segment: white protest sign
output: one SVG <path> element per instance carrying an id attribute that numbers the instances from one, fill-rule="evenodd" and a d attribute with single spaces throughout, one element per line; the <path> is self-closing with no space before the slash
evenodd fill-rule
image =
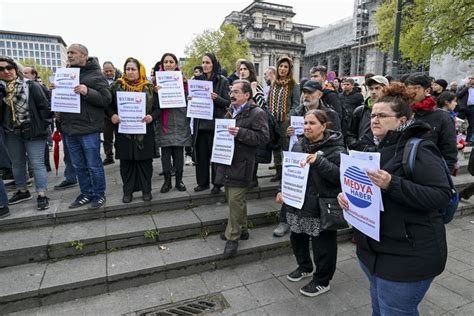
<path id="1" fill-rule="evenodd" d="M 188 101 L 187 116 L 188 117 L 201 119 L 212 120 L 213 118 L 214 105 L 211 96 L 213 89 L 212 81 L 194 80 L 188 80 L 189 96 L 193 97 Z"/>
<path id="2" fill-rule="evenodd" d="M 146 94 L 141 92 L 129 92 L 117 91 L 117 103 L 118 115 L 120 118 L 120 120 L 118 132 L 125 134 L 146 134 L 146 123 L 142 121 L 146 114 Z"/>
<path id="3" fill-rule="evenodd" d="M 160 104 L 160 108 L 177 108 L 186 107 L 186 105 L 184 89 L 182 73 L 179 71 L 157 71 L 155 73 L 157 84 L 161 87 L 158 91 L 159 102 Z"/>
<path id="4" fill-rule="evenodd" d="M 213 146 L 212 153 L 211 162 L 223 164 L 227 165 L 231 165 L 233 157 L 235 144 L 234 143 L 234 136 L 229 133 L 228 128 L 231 127 L 235 127 L 236 121 L 235 119 L 215 119 L 215 129 Z"/>
<path id="5" fill-rule="evenodd" d="M 304 117 L 300 116 L 291 116 L 290 119 L 290 124 L 295 130 L 295 134 L 290 137 L 289 144 L 289 151 L 291 151 L 294 145 L 298 140 L 298 136 L 302 135 L 304 132 Z"/>
<path id="6" fill-rule="evenodd" d="M 51 101 L 51 110 L 56 112 L 75 113 L 81 113 L 80 100 L 80 94 L 74 93 L 74 88 L 80 84 L 79 76 L 80 74 L 80 68 L 58 68 L 54 77 L 54 83 L 55 89 L 52 90 Z"/>
<path id="7" fill-rule="evenodd" d="M 380 188 L 373 184 L 367 175 L 366 170 L 377 170 L 381 167 L 371 160 L 364 160 L 355 158 L 345 154 L 341 154 L 340 174 L 342 191 L 349 203 L 349 209 L 343 213 L 347 222 L 366 235 L 379 242 L 380 230 L 380 215 L 381 195 Z"/>
<path id="8" fill-rule="evenodd" d="M 299 209 L 301 209 L 304 203 L 307 181 L 308 181 L 309 165 L 308 163 L 303 167 L 301 167 L 300 162 L 306 159 L 307 154 L 303 153 L 288 152 L 284 151 L 283 154 L 282 182 L 281 191 L 284 203 Z"/>

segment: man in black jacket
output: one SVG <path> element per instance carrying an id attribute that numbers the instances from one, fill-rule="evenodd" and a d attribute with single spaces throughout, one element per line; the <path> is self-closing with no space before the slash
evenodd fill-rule
<path id="1" fill-rule="evenodd" d="M 346 144 L 350 150 L 365 151 L 376 151 L 376 146 L 374 142 L 374 137 L 372 133 L 370 123 L 371 119 L 370 116 L 372 111 L 372 107 L 383 94 L 382 91 L 384 87 L 389 85 L 388 80 L 383 76 L 377 75 L 368 78 L 365 84 L 367 86 L 370 96 L 365 100 L 363 105 L 361 105 L 354 110 L 349 128 L 346 135 Z"/>
<path id="2" fill-rule="evenodd" d="M 106 158 L 103 161 L 103 166 L 115 163 L 114 158 L 113 160 L 114 155 L 113 151 L 114 141 L 114 134 L 115 126 L 107 116 L 105 116 L 104 121 L 103 137 L 104 137 L 103 145 L 104 153 L 106 154 Z M 102 69 L 105 77 L 110 87 L 116 80 L 120 78 L 120 74 L 115 67 L 112 62 L 108 61 L 103 63 L 103 67 Z"/>
<path id="3" fill-rule="evenodd" d="M 267 143 L 269 140 L 269 132 L 266 113 L 256 105 L 252 100 L 252 89 L 249 81 L 244 80 L 235 80 L 230 92 L 231 100 L 231 113 L 227 114 L 226 118 L 235 118 L 237 127 L 229 128 L 229 133 L 234 136 L 234 152 L 231 166 L 220 164 L 216 164 L 216 184 L 220 185 L 224 185 L 226 196 L 229 206 L 229 218 L 225 232 L 221 237 L 227 241 L 224 252 L 227 255 L 234 255 L 237 251 L 239 239 L 249 239 L 247 228 L 247 210 L 246 206 L 245 195 L 252 179 L 256 150 L 258 145 Z"/>
<path id="4" fill-rule="evenodd" d="M 342 107 L 345 109 L 348 114 L 352 117 L 352 114 L 356 108 L 363 104 L 364 99 L 361 93 L 357 91 L 354 87 L 355 83 L 353 79 L 349 78 L 345 78 L 342 83 L 342 88 L 343 92 L 339 95 Z"/>
<path id="5" fill-rule="evenodd" d="M 96 59 L 88 57 L 88 49 L 82 44 L 73 44 L 67 49 L 68 61 L 72 67 L 80 68 L 80 84 L 74 88 L 74 92 L 80 95 L 81 113 L 60 113 L 61 127 L 71 156 L 71 160 L 78 177 L 81 193 L 69 207 L 76 208 L 90 203 L 89 209 L 96 209 L 102 206 L 106 202 L 105 193 L 106 186 L 104 170 L 100 155 L 100 134 L 103 130 L 104 118 L 104 111 L 111 101 L 111 95 L 108 84 Z"/>

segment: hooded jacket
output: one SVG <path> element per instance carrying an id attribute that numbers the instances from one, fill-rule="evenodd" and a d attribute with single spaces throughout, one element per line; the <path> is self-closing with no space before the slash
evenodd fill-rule
<path id="1" fill-rule="evenodd" d="M 404 282 L 412 282 L 428 279 L 440 274 L 444 269 L 447 257 L 447 248 L 444 222 L 438 209 L 448 205 L 451 193 L 442 158 L 435 144 L 430 141 L 422 141 L 417 149 L 416 164 L 410 181 L 407 177 L 402 166 L 404 146 L 411 137 L 421 137 L 430 130 L 428 124 L 417 121 L 402 131 L 389 131 L 377 148 L 381 155 L 380 168 L 391 174 L 391 181 L 387 189 L 382 191 L 382 198 L 384 210 L 380 215 L 380 243 L 374 240 L 355 229 L 355 238 L 357 242 L 357 256 L 371 272 L 381 278 L 393 281 Z"/>
<path id="2" fill-rule="evenodd" d="M 102 72 L 99 64 L 96 59 L 89 57 L 85 66 L 79 66 L 80 70 L 80 84 L 86 85 L 88 89 L 87 95 L 80 95 L 81 113 L 70 113 L 60 112 L 62 132 L 68 135 L 84 135 L 102 132 L 104 124 L 105 110 L 111 102 L 111 94 L 108 83 Z"/>

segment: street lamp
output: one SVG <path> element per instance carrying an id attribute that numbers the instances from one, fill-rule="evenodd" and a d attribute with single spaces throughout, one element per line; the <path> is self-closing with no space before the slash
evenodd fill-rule
<path id="1" fill-rule="evenodd" d="M 392 63 L 392 72 L 391 74 L 394 79 L 398 79 L 398 72 L 400 57 L 399 45 L 400 39 L 401 17 L 402 5 L 402 0 L 397 0 L 397 4 L 395 21 L 394 40 L 393 52 Z"/>

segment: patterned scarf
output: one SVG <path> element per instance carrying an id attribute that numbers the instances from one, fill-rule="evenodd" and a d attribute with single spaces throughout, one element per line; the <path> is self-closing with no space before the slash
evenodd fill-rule
<path id="1" fill-rule="evenodd" d="M 287 100 L 289 93 L 289 84 L 291 79 L 283 79 L 281 80 L 275 80 L 270 89 L 269 96 L 269 109 L 272 114 L 279 122 L 283 122 L 286 120 Z"/>
<path id="2" fill-rule="evenodd" d="M 151 85 L 152 83 L 148 80 L 147 80 L 145 68 L 141 62 L 135 59 L 139 64 L 139 76 L 138 80 L 131 82 L 127 77 L 125 69 L 122 77 L 118 79 L 118 83 L 119 83 L 122 89 L 122 91 L 137 92 L 143 92 L 145 86 L 147 85 Z M 126 61 L 125 66 L 131 58 L 130 56 Z"/>
<path id="3" fill-rule="evenodd" d="M 21 126 L 21 124 L 30 120 L 30 117 L 28 105 L 28 96 L 25 90 L 25 83 L 20 77 L 7 83 L 7 95 L 5 99 L 6 104 L 9 106 L 12 113 L 12 122 L 15 127 Z"/>

